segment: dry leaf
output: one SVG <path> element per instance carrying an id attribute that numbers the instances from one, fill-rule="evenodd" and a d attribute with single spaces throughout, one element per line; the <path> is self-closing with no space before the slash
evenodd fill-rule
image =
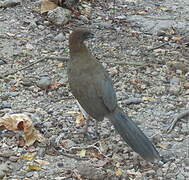
<path id="1" fill-rule="evenodd" d="M 47 161 L 41 160 L 39 159 L 34 161 L 41 165 L 47 165 L 51 164 Z"/>
<path id="2" fill-rule="evenodd" d="M 84 116 L 81 114 L 79 114 L 76 118 L 76 126 L 77 128 L 83 126 L 85 123 Z"/>
<path id="3" fill-rule="evenodd" d="M 152 97 L 143 97 L 142 100 L 145 101 L 154 101 L 156 99 Z"/>
<path id="4" fill-rule="evenodd" d="M 173 138 L 175 139 L 175 140 L 179 142 L 183 141 L 184 137 L 182 135 L 178 137 Z"/>
<path id="5" fill-rule="evenodd" d="M 175 41 L 179 41 L 183 38 L 176 36 L 175 36 L 171 38 L 171 39 Z"/>
<path id="6" fill-rule="evenodd" d="M 85 157 L 86 153 L 86 150 L 84 149 L 80 151 L 76 154 L 79 155 L 81 157 Z"/>
<path id="7" fill-rule="evenodd" d="M 62 84 L 58 82 L 55 82 L 51 84 L 50 87 L 51 90 L 55 90 L 59 88 Z"/>
<path id="8" fill-rule="evenodd" d="M 22 113 L 18 114 L 8 114 L 2 117 L 0 117 L 0 127 L 4 127 L 6 129 L 13 131 L 21 130 L 23 131 L 23 135 L 22 135 L 25 141 L 25 146 L 29 146 L 33 144 L 36 140 L 37 141 L 41 142 L 45 140 L 43 136 L 39 133 L 39 131 L 35 129 L 31 118 L 30 116 L 26 114 L 21 114 Z"/>
<path id="9" fill-rule="evenodd" d="M 59 6 L 53 2 L 52 2 L 48 0 L 42 0 L 41 7 L 41 14 L 42 14 L 51 10 L 55 9 L 55 8 Z"/>
<path id="10" fill-rule="evenodd" d="M 37 171 L 41 170 L 41 167 L 36 165 L 29 165 L 27 168 L 28 171 Z"/>
<path id="11" fill-rule="evenodd" d="M 64 67 L 64 63 L 62 62 L 60 64 L 59 62 L 57 66 L 59 67 L 57 68 L 63 68 Z"/>
<path id="12" fill-rule="evenodd" d="M 24 154 L 20 156 L 20 159 L 31 161 L 35 158 L 36 154 L 37 153 L 26 153 L 28 154 Z"/>
<path id="13" fill-rule="evenodd" d="M 117 177 L 118 176 L 121 176 L 123 172 L 122 171 L 121 169 L 116 169 L 115 173 Z"/>
<path id="14" fill-rule="evenodd" d="M 166 150 L 167 148 L 168 150 L 169 144 L 162 143 L 158 143 L 157 146 L 161 147 L 161 148 Z"/>

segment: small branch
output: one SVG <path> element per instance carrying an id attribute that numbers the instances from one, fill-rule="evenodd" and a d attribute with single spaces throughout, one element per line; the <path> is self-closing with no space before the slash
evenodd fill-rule
<path id="1" fill-rule="evenodd" d="M 146 50 L 147 51 L 152 51 L 156 49 L 158 49 L 164 46 L 169 44 L 169 42 L 165 42 L 165 43 L 159 45 Z"/>
<path id="2" fill-rule="evenodd" d="M 60 154 L 67 157 L 76 159 L 77 160 L 89 160 L 89 158 L 85 157 L 80 157 L 76 155 L 71 154 L 63 152 L 59 152 Z"/>
<path id="3" fill-rule="evenodd" d="M 167 132 L 170 133 L 173 129 L 175 125 L 178 121 L 184 117 L 189 116 L 189 110 L 185 110 L 187 111 L 182 112 L 176 116 L 171 124 L 167 129 Z"/>
<path id="4" fill-rule="evenodd" d="M 50 56 L 46 56 L 48 57 L 44 57 L 26 66 L 18 69 L 12 72 L 2 75 L 0 75 L 0 79 L 1 77 L 2 79 L 10 75 L 16 74 L 16 73 L 26 69 L 40 62 L 50 59 L 55 59 L 59 61 L 66 61 L 69 59 L 66 57 L 62 57 Z"/>

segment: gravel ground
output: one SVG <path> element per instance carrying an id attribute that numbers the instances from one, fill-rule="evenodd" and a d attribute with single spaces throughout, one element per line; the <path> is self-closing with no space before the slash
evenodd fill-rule
<path id="1" fill-rule="evenodd" d="M 36 143 L 30 147 L 22 147 L 19 143 L 20 132 L 13 132 L 0 130 L 0 179 L 51 179 L 55 180 L 68 179 L 153 179 L 162 180 L 166 179 L 179 180 L 189 179 L 189 133 L 188 129 L 189 91 L 189 60 L 188 15 L 189 7 L 186 1 L 175 0 L 173 6 L 167 1 L 158 0 L 154 1 L 131 1 L 117 0 L 114 7 L 113 1 L 103 1 L 83 2 L 79 4 L 89 11 L 91 6 L 91 13 L 80 16 L 72 15 L 69 23 L 63 26 L 57 26 L 47 21 L 46 14 L 40 14 L 38 8 L 39 2 L 33 1 L 6 8 L 0 8 L 0 117 L 9 111 L 14 112 L 28 112 L 36 115 L 34 126 L 47 138 L 47 143 Z M 119 105 L 124 109 L 152 140 L 166 161 L 152 164 L 146 162 L 130 149 L 115 132 L 109 121 L 105 119 L 100 125 L 100 140 L 93 139 L 89 140 L 79 133 L 83 127 L 76 122 L 83 120 L 75 99 L 70 92 L 67 80 L 68 39 L 70 32 L 76 27 L 89 27 L 94 33 L 96 38 L 87 43 L 93 53 L 109 72 L 116 88 Z M 166 131 L 174 119 L 182 115 L 171 132 Z M 95 122 L 91 120 L 88 132 L 93 135 Z M 177 18 L 162 20 L 162 17 L 175 17 L 184 9 L 183 13 Z M 24 155 L 31 155 L 32 159 L 20 158 Z M 157 18 L 162 21 L 157 23 Z M 183 112 L 186 114 L 184 118 Z"/>

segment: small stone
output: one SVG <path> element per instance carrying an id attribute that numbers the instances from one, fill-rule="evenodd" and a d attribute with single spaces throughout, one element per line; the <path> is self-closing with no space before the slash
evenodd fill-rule
<path id="1" fill-rule="evenodd" d="M 182 75 L 183 71 L 182 73 L 182 70 L 178 69 L 176 70 L 176 74 L 181 75 Z"/>
<path id="2" fill-rule="evenodd" d="M 9 159 L 10 161 L 14 162 L 18 161 L 19 157 L 15 156 L 10 156 Z"/>
<path id="3" fill-rule="evenodd" d="M 179 173 L 176 178 L 178 180 L 185 180 L 185 176 L 184 178 L 183 174 Z"/>
<path id="4" fill-rule="evenodd" d="M 189 158 L 185 158 L 184 161 L 185 165 L 188 166 L 189 166 Z"/>
<path id="5" fill-rule="evenodd" d="M 20 4 L 22 2 L 19 0 L 4 0 L 6 1 L 1 1 L 0 3 L 0 7 L 13 7 Z"/>
<path id="6" fill-rule="evenodd" d="M 4 93 L 0 96 L 0 97 L 2 100 L 6 100 L 10 97 L 15 97 L 20 94 L 17 92 L 6 92 Z"/>
<path id="7" fill-rule="evenodd" d="M 38 25 L 38 27 L 40 30 L 44 30 L 46 28 L 42 25 Z"/>
<path id="8" fill-rule="evenodd" d="M 33 176 L 34 172 L 28 172 L 27 174 L 26 172 L 26 177 L 31 178 Z"/>
<path id="9" fill-rule="evenodd" d="M 6 64 L 6 61 L 5 61 L 1 59 L 0 60 L 0 65 Z"/>
<path id="10" fill-rule="evenodd" d="M 59 167 L 63 167 L 64 165 L 64 163 L 62 162 L 58 162 L 57 165 Z"/>
<path id="11" fill-rule="evenodd" d="M 0 109 L 4 109 L 8 108 L 11 109 L 11 104 L 1 104 L 0 107 Z"/>
<path id="12" fill-rule="evenodd" d="M 37 82 L 37 86 L 42 89 L 45 90 L 46 90 L 50 87 L 51 83 L 51 80 L 49 76 L 47 75 L 43 75 L 45 76 L 40 77 L 39 81 Z"/>
<path id="13" fill-rule="evenodd" d="M 80 15 L 78 18 L 82 20 L 84 23 L 89 23 L 89 19 L 85 16 L 84 15 Z"/>
<path id="14" fill-rule="evenodd" d="M 181 88 L 180 83 L 180 79 L 175 76 L 171 78 L 170 81 L 170 85 L 169 92 L 174 95 L 178 95 L 180 92 Z"/>
<path id="15" fill-rule="evenodd" d="M 67 24 L 71 16 L 71 11 L 67 9 L 65 9 L 61 7 L 58 7 L 48 12 L 47 17 L 48 15 L 48 20 L 54 23 L 55 24 L 59 25 L 63 25 Z"/>
<path id="16" fill-rule="evenodd" d="M 187 89 L 189 89 L 189 82 L 188 82 L 184 84 L 184 88 Z"/>
<path id="17" fill-rule="evenodd" d="M 65 40 L 65 35 L 64 37 L 63 33 L 58 34 L 57 36 L 55 36 L 54 40 L 57 41 L 61 41 Z"/>

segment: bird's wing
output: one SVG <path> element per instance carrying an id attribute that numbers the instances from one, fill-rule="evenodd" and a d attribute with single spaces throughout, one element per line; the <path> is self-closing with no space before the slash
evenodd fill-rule
<path id="1" fill-rule="evenodd" d="M 97 74 L 95 75 L 96 83 L 95 85 L 97 93 L 100 98 L 102 98 L 103 101 L 108 110 L 112 112 L 116 107 L 117 105 L 117 100 L 115 91 L 113 87 L 112 80 L 110 78 L 108 74 L 102 66 L 102 70 L 100 71 L 99 72 L 97 76 Z"/>

